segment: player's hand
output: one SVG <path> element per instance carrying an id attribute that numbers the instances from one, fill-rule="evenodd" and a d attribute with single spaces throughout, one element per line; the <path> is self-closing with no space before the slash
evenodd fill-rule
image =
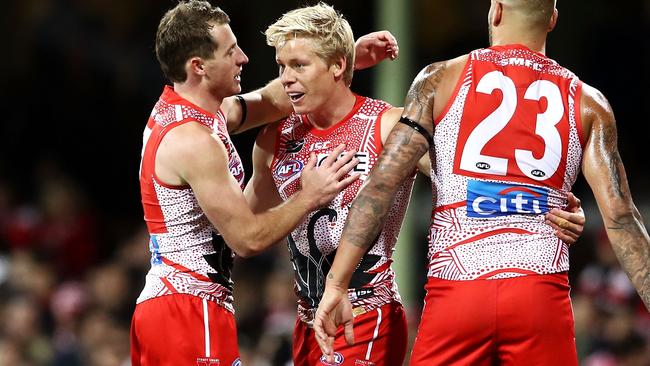
<path id="1" fill-rule="evenodd" d="M 396 38 L 389 31 L 377 31 L 365 35 L 356 40 L 355 47 L 355 62 L 354 69 L 359 70 L 374 66 L 385 59 L 395 60 L 399 54 L 399 49 Z"/>
<path id="2" fill-rule="evenodd" d="M 356 151 L 351 151 L 344 153 L 345 145 L 341 144 L 336 148 L 318 165 L 316 154 L 312 153 L 301 174 L 301 194 L 307 201 L 308 209 L 314 210 L 329 203 L 340 191 L 359 178 L 359 174 L 347 175 L 358 163 L 358 159 L 354 158 Z"/>
<path id="3" fill-rule="evenodd" d="M 333 351 L 334 353 L 333 345 L 336 335 L 337 330 L 340 325 L 344 325 L 344 335 L 347 345 L 354 345 L 353 321 L 352 308 L 346 289 L 341 289 L 326 285 L 326 287 L 316 313 L 314 323 L 314 328 L 317 341 L 328 363 L 333 363 L 334 359 Z"/>
<path id="4" fill-rule="evenodd" d="M 560 239 L 570 245 L 574 244 L 578 239 L 584 230 L 585 218 L 584 212 L 581 206 L 581 201 L 570 192 L 569 191 L 567 207 L 563 210 L 557 209 L 553 209 L 548 213 L 546 215 L 546 223 L 555 229 L 555 235 Z"/>

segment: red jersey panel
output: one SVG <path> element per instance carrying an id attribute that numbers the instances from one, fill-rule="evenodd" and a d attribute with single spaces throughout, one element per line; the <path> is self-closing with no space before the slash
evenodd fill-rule
<path id="1" fill-rule="evenodd" d="M 180 125 L 190 122 L 197 122 L 207 127 L 220 137 L 228 152 L 230 172 L 243 188 L 244 176 L 242 163 L 228 135 L 225 118 L 221 111 L 214 115 L 187 101 L 174 92 L 173 88 L 166 86 L 149 119 L 143 135 L 143 150 L 140 171 L 140 183 L 144 216 L 150 234 L 151 268 L 147 274 L 145 287 L 137 301 L 139 303 L 150 298 L 177 293 L 183 293 L 198 296 L 217 302 L 232 312 L 232 284 L 230 277 L 233 254 L 210 222 L 201 208 L 190 186 L 170 186 L 160 181 L 155 175 L 155 160 L 158 147 L 167 132 Z"/>
<path id="2" fill-rule="evenodd" d="M 521 45 L 510 45 L 477 50 L 470 54 L 464 71 L 444 113 L 436 122 L 433 144 L 431 148 L 433 186 L 437 199 L 430 229 L 429 276 L 451 280 L 462 280 L 502 278 L 534 274 L 544 274 L 568 271 L 568 246 L 555 237 L 552 228 L 544 223 L 544 214 L 552 208 L 565 207 L 568 193 L 579 172 L 582 153 L 580 138 L 579 106 L 581 83 L 575 75 L 552 60 Z"/>
<path id="3" fill-rule="evenodd" d="M 380 118 L 391 106 L 385 102 L 358 96 L 354 108 L 343 120 L 326 130 L 318 130 L 311 125 L 306 116 L 293 114 L 279 124 L 276 147 L 271 168 L 272 175 L 281 198 L 286 200 L 300 189 L 300 173 L 312 152 L 317 154 L 319 164 L 339 144 L 346 143 L 346 150 L 356 150 L 359 163 L 355 169 L 362 177 L 346 188 L 326 207 L 310 213 L 287 237 L 296 279 L 296 293 L 299 298 L 299 315 L 303 321 L 310 322 L 324 290 L 325 277 L 331 266 L 351 204 L 381 152 Z M 369 311 L 389 302 L 400 301 L 391 264 L 391 257 L 409 200 L 414 176 L 400 187 L 385 225 L 377 240 L 363 259 L 352 278 L 349 295 L 353 305 Z"/>

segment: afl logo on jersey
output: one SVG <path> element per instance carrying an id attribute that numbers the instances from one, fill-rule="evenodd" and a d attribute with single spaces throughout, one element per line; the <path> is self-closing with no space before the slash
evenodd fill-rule
<path id="1" fill-rule="evenodd" d="M 277 177 L 286 179 L 297 174 L 301 172 L 303 168 L 303 163 L 299 161 L 295 160 L 289 160 L 284 162 L 276 168 L 275 173 Z"/>
<path id="2" fill-rule="evenodd" d="M 231 366 L 242 366 L 242 362 L 241 362 L 240 358 L 237 358 L 232 364 Z"/>
<path id="3" fill-rule="evenodd" d="M 299 139 L 297 140 L 288 140 L 285 145 L 285 149 L 286 153 L 297 153 L 301 151 L 304 145 L 304 139 Z"/>
<path id="4" fill-rule="evenodd" d="M 467 188 L 467 217 L 484 218 L 515 214 L 541 214 L 549 211 L 548 202 L 548 189 L 541 187 L 528 186 L 469 180 Z"/>
<path id="5" fill-rule="evenodd" d="M 327 362 L 325 354 L 321 356 L 320 361 L 322 365 L 331 366 L 337 366 L 342 364 L 344 360 L 344 359 L 343 355 L 337 352 L 334 352 L 334 359 L 333 363 L 331 363 Z"/>

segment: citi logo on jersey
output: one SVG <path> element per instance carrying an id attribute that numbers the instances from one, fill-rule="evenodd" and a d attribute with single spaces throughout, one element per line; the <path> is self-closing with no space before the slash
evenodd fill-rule
<path id="1" fill-rule="evenodd" d="M 515 214 L 541 214 L 549 211 L 548 202 L 548 190 L 542 187 L 529 186 L 469 180 L 467 187 L 467 217 L 481 218 L 494 217 Z"/>
<path id="2" fill-rule="evenodd" d="M 352 173 L 361 173 L 365 174 L 369 173 L 370 168 L 369 165 L 369 154 L 366 152 L 357 152 L 354 156 L 358 161 L 357 165 L 352 169 Z M 317 155 L 317 161 L 316 166 L 320 166 L 324 160 L 329 156 L 325 153 L 321 153 Z M 339 157 L 339 158 L 343 156 L 343 152 Z"/>
<path id="3" fill-rule="evenodd" d="M 333 363 L 327 362 L 326 357 L 325 355 L 322 355 L 320 359 L 321 364 L 328 366 L 337 366 L 342 364 L 344 360 L 344 359 L 343 355 L 337 352 L 334 352 L 334 358 Z"/>
<path id="4" fill-rule="evenodd" d="M 297 160 L 287 160 L 281 164 L 277 167 L 275 173 L 277 177 L 286 179 L 292 176 L 301 172 L 303 168 L 303 163 Z"/>

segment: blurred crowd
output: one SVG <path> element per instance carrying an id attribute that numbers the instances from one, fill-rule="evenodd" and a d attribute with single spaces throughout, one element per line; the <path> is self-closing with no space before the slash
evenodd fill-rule
<path id="1" fill-rule="evenodd" d="M 42 167 L 33 201 L 20 201 L 11 193 L 16 189 L 0 178 L 0 366 L 129 366 L 129 325 L 136 298 L 143 285 L 144 276 L 149 266 L 148 239 L 145 227 L 138 225 L 114 243 L 107 243 L 102 234 L 110 230 L 84 195 L 82 188 L 56 165 L 50 163 Z M 587 366 L 641 366 L 650 364 L 650 316 L 620 267 L 602 230 L 588 231 L 572 250 L 583 259 L 592 258 L 578 266 L 580 271 L 572 273 L 576 338 L 581 364 Z M 235 266 L 235 303 L 242 360 L 248 366 L 291 366 L 291 336 L 295 320 L 295 299 L 292 288 L 293 276 L 286 246 L 278 245 L 267 253 L 247 260 L 237 259 Z M 411 326 L 411 335 L 415 335 L 421 300 L 407 308 Z M 411 276 L 425 276 L 423 267 Z"/>

